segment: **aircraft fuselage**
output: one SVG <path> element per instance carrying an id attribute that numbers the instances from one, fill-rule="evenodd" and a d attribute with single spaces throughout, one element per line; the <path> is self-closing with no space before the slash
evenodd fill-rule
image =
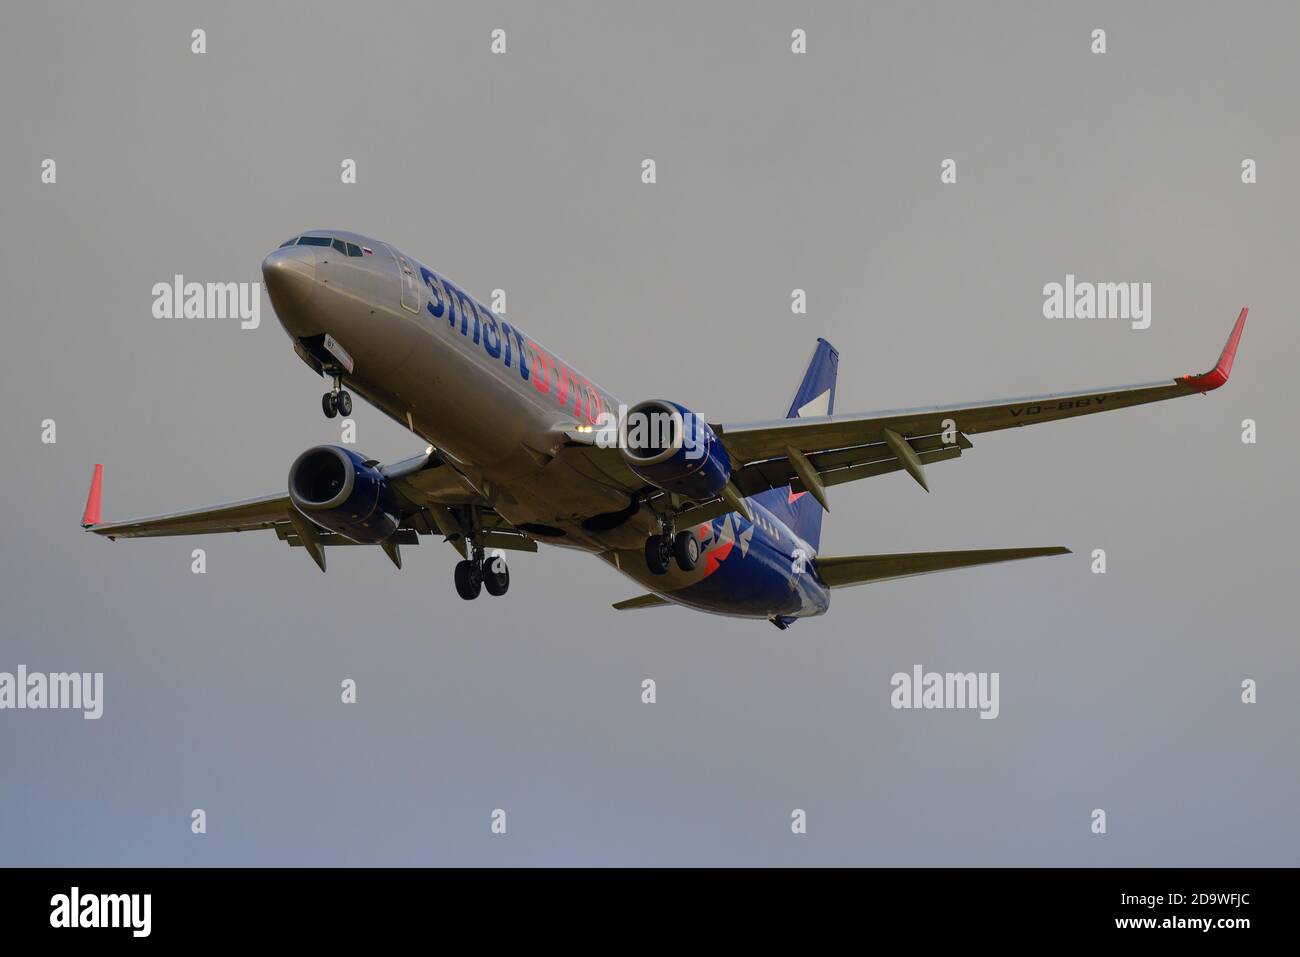
<path id="1" fill-rule="evenodd" d="M 656 529 L 656 518 L 647 508 L 632 509 L 627 491 L 575 470 L 558 454 L 574 427 L 595 425 L 602 411 L 618 411 L 619 400 L 501 315 L 496 315 L 444 277 L 393 246 L 343 231 L 313 231 L 305 236 L 338 241 L 330 245 L 286 245 L 268 255 L 262 266 L 276 315 L 302 358 L 319 371 L 346 355 L 352 369 L 341 373 L 349 388 L 433 446 L 504 519 L 542 542 L 592 552 L 661 597 L 703 611 L 735 616 L 776 619 L 822 614 L 829 606 L 829 591 L 811 568 L 815 551 L 793 533 L 782 515 L 748 498 L 753 522 L 734 512 L 693 527 L 703 551 L 696 569 L 655 575 L 645 563 L 644 542 Z M 630 513 L 611 528 L 583 526 L 594 515 Z M 347 255 L 348 247 L 370 250 L 363 256 Z"/>

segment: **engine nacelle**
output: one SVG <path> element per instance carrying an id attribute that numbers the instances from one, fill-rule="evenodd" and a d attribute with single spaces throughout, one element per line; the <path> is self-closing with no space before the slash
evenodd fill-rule
<path id="1" fill-rule="evenodd" d="M 705 421 L 678 404 L 662 400 L 650 400 L 634 406 L 629 412 L 620 436 L 621 453 L 626 463 L 635 474 L 651 485 L 696 500 L 709 499 L 718 494 L 730 479 L 732 468 L 729 456 L 721 441 Z"/>
<path id="2" fill-rule="evenodd" d="M 386 539 L 397 529 L 400 519 L 400 510 L 396 505 L 386 477 L 357 453 L 339 446 L 322 445 L 307 450 L 296 459 L 288 474 L 288 490 L 292 504 L 304 515 L 317 524 L 357 542 L 374 544 Z"/>

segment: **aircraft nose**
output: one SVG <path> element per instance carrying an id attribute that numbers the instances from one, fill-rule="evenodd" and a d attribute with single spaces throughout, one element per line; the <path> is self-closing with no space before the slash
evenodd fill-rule
<path id="1" fill-rule="evenodd" d="M 316 253 L 314 247 L 294 246 L 276 249 L 263 260 L 262 269 L 267 291 L 282 322 L 291 322 L 295 311 L 301 309 L 310 298 L 316 287 Z"/>

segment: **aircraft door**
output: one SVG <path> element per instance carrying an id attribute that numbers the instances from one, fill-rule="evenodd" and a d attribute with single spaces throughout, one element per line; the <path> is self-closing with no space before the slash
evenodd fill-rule
<path id="1" fill-rule="evenodd" d="M 398 252 L 393 247 L 388 247 L 390 254 L 398 266 L 401 283 L 400 301 L 403 308 L 413 313 L 418 313 L 420 308 L 420 300 L 419 283 L 412 262 L 404 255 Z"/>

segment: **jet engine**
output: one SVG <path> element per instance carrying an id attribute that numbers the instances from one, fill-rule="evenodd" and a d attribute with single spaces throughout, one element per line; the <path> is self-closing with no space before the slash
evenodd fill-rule
<path id="1" fill-rule="evenodd" d="M 389 538 L 398 527 L 401 513 L 395 502 L 387 479 L 382 472 L 353 451 L 339 446 L 321 445 L 307 450 L 294 461 L 288 475 L 288 490 L 292 504 L 305 516 L 320 526 L 360 543 L 374 544 Z"/>
<path id="2" fill-rule="evenodd" d="M 709 499 L 718 494 L 729 481 L 732 469 L 730 458 L 720 439 L 706 422 L 679 404 L 662 400 L 651 400 L 633 406 L 620 432 L 621 453 L 628 467 L 639 477 L 651 485 L 696 500 Z"/>

